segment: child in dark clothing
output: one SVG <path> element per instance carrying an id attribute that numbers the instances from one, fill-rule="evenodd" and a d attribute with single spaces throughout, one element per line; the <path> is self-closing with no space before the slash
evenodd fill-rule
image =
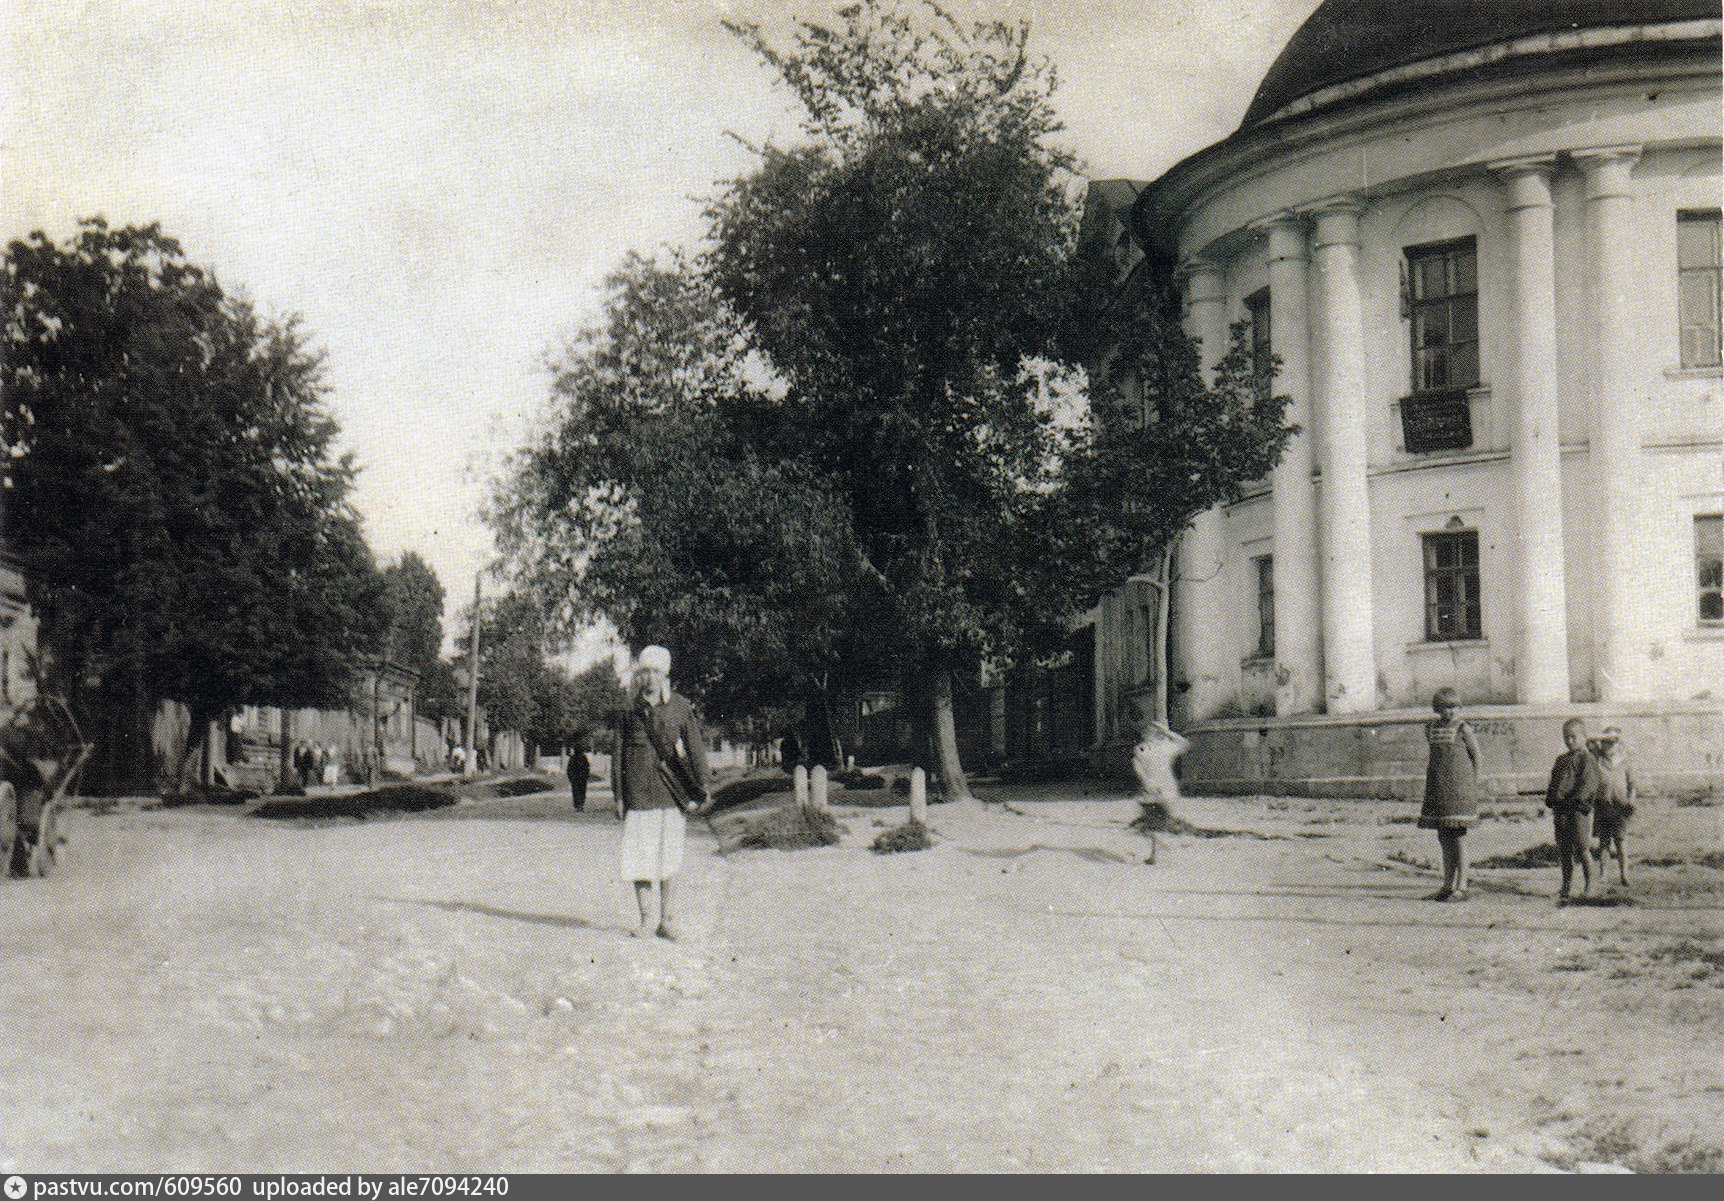
<path id="1" fill-rule="evenodd" d="M 1585 725 L 1581 718 L 1570 718 L 1562 728 L 1567 750 L 1554 761 L 1545 802 L 1552 815 L 1561 876 L 1558 904 L 1566 904 L 1570 899 L 1574 867 L 1578 861 L 1583 878 L 1582 897 L 1590 895 L 1592 887 L 1590 852 L 1590 815 L 1601 796 L 1603 783 L 1596 759 L 1587 747 Z"/>

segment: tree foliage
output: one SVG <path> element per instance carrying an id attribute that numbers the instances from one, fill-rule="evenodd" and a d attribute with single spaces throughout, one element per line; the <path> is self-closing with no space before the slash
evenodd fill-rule
<path id="1" fill-rule="evenodd" d="M 534 595 L 556 628 L 568 633 L 592 618 L 607 617 L 634 646 L 656 641 L 672 649 L 679 684 L 700 696 L 710 720 L 752 710 L 799 686 L 799 674 L 834 657 L 849 620 L 858 561 L 841 501 L 785 440 L 781 400 L 765 381 L 749 380 L 748 346 L 735 319 L 685 260 L 663 266 L 632 256 L 611 279 L 607 321 L 569 344 L 554 363 L 554 408 L 544 436 L 515 454 L 490 512 L 519 589 Z"/>
<path id="2" fill-rule="evenodd" d="M 184 702 L 197 724 L 236 704 L 308 705 L 345 702 L 354 658 L 375 639 L 381 584 L 349 499 L 355 468 L 331 454 L 337 427 L 324 408 L 319 360 L 294 321 L 268 322 L 183 255 L 180 245 L 156 226 L 113 229 L 94 217 L 62 246 L 38 232 L 8 245 L 5 270 L 4 469 L 9 496 L 7 536 L 23 562 L 51 658 L 49 686 L 91 716 L 93 705 L 124 711 L 130 720 L 90 723 L 113 734 L 107 747 L 115 774 L 147 784 L 148 715 L 161 698 Z"/>
<path id="3" fill-rule="evenodd" d="M 899 683 L 938 735 L 940 779 L 949 796 L 967 792 L 952 726 L 952 673 L 1027 657 L 1055 644 L 1094 601 L 1169 547 L 1191 517 L 1265 471 L 1280 451 L 1279 407 L 1236 352 L 1206 387 L 1193 346 L 1160 295 L 1117 289 L 1111 262 L 1074 252 L 1080 217 L 1075 158 L 1057 146 L 1053 68 L 1029 54 L 1027 25 L 961 25 L 939 8 L 873 0 L 839 9 L 835 23 L 798 22 L 783 47 L 749 24 L 730 24 L 799 99 L 805 116 L 797 146 L 760 148 L 757 169 L 727 185 L 709 205 L 709 244 L 665 268 L 632 258 L 612 280 L 607 324 L 567 348 L 556 366 L 555 411 L 547 434 L 518 454 L 496 496 L 492 520 L 517 573 L 566 618 L 609 616 L 631 643 L 665 642 L 679 663 L 679 681 L 721 701 L 708 711 L 745 718 L 831 677 Z M 1086 393 L 1084 365 L 1112 360 Z"/>
<path id="4" fill-rule="evenodd" d="M 754 25 L 732 25 L 791 89 L 804 108 L 804 145 L 763 149 L 758 170 L 732 184 L 712 207 L 711 275 L 775 367 L 791 381 L 797 424 L 817 469 L 833 480 L 852 516 L 856 536 L 904 662 L 941 692 L 949 671 L 1012 652 L 1058 597 L 1048 590 L 1046 496 L 1054 486 L 1069 434 L 1048 399 L 1048 374 L 1032 365 L 1058 361 L 1064 332 L 1081 306 L 1084 277 L 1074 269 L 1076 160 L 1051 142 L 1061 127 L 1052 106 L 1053 70 L 1027 52 L 1028 26 L 991 23 L 965 28 L 939 8 L 905 9 L 870 3 L 842 8 L 836 28 L 800 21 L 787 48 L 772 47 Z M 941 763 L 949 791 L 965 791 L 949 736 Z M 949 719 L 949 690 L 939 700 Z"/>
<path id="5" fill-rule="evenodd" d="M 1067 545 L 1061 561 L 1088 598 L 1119 586 L 1128 575 L 1148 569 L 1198 515 L 1217 505 L 1238 501 L 1247 483 L 1268 476 L 1294 429 L 1283 424 L 1287 398 L 1272 391 L 1275 364 L 1254 362 L 1243 325 L 1234 327 L 1229 348 L 1205 384 L 1196 343 L 1181 327 L 1179 292 L 1164 275 L 1148 274 L 1122 291 L 1115 303 L 1096 313 L 1089 335 L 1108 345 L 1107 364 L 1089 382 L 1089 430 L 1067 459 L 1064 481 L 1051 509 L 1057 525 L 1085 533 Z"/>
<path id="6" fill-rule="evenodd" d="M 405 552 L 398 563 L 383 568 L 386 618 L 381 653 L 392 661 L 408 667 L 418 674 L 415 712 L 434 721 L 461 713 L 461 702 L 450 665 L 441 657 L 444 639 L 442 615 L 446 592 L 430 566 L 416 552 Z"/>

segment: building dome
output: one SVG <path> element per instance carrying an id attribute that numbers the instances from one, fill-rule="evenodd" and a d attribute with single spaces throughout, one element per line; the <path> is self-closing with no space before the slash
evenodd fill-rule
<path id="1" fill-rule="evenodd" d="M 1265 123 L 1290 109 L 1297 111 L 1349 95 L 1344 85 L 1460 55 L 1523 43 L 1501 54 L 1513 56 L 1595 48 L 1598 42 L 1576 36 L 1580 30 L 1619 30 L 1631 41 L 1630 29 L 1690 21 L 1716 21 L 1720 16 L 1720 0 L 1413 0 L 1326 0 L 1298 30 L 1267 73 L 1242 121 L 1241 130 Z M 1497 60 L 1499 56 L 1478 54 L 1478 63 L 1455 64 L 1471 66 Z"/>

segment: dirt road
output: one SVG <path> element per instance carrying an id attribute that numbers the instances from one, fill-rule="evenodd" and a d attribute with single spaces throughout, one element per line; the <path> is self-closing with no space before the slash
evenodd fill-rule
<path id="1" fill-rule="evenodd" d="M 1696 849 L 1722 846 L 1718 807 L 1661 807 L 1632 849 L 1632 905 L 1555 909 L 1553 869 L 1483 871 L 1468 903 L 1426 903 L 1433 846 L 1388 805 L 1188 800 L 1185 818 L 1236 836 L 1164 838 L 1152 866 L 1129 799 L 997 793 L 1004 804 L 932 810 L 938 844 L 927 852 L 876 856 L 868 844 L 904 810 L 839 808 L 850 833 L 840 847 L 720 854 L 697 825 L 684 886 L 685 943 L 628 940 L 630 896 L 613 878 L 616 827 L 600 814 L 571 815 L 565 793 L 420 817 L 318 826 L 191 809 L 75 813 L 61 870 L 44 881 L 3 881 L 8 920 L 0 938 L 0 1171 L 61 1171 L 1540 1171 L 1602 1165 L 1645 1170 L 1724 1168 L 1724 926 L 1717 905 L 1723 873 Z M 1529 810 L 1500 812 L 1470 839 L 1479 855 L 1519 850 L 1550 836 Z"/>

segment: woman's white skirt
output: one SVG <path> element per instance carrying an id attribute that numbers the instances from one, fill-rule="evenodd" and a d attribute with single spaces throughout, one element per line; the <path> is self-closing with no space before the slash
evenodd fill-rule
<path id="1" fill-rule="evenodd" d="M 677 873 L 682 865 L 686 825 L 684 814 L 677 808 L 630 810 L 625 815 L 620 858 L 620 879 L 624 881 L 663 880 Z"/>

